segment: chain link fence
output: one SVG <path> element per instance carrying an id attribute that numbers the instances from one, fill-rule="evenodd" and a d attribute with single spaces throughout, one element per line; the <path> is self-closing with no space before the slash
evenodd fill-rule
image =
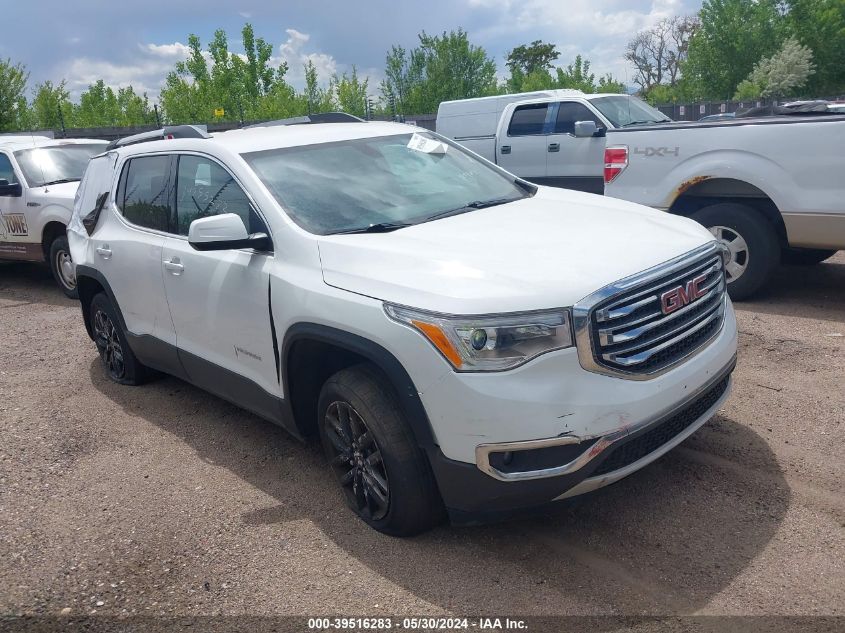
<path id="1" fill-rule="evenodd" d="M 695 121 L 705 116 L 732 113 L 745 109 L 773 105 L 779 105 L 800 100 L 798 99 L 783 99 L 779 100 L 767 99 L 754 99 L 756 100 L 738 101 L 727 100 L 723 101 L 706 101 L 683 104 L 664 104 L 656 106 L 661 112 L 676 121 Z M 821 97 L 817 100 L 836 101 L 845 100 L 845 96 L 841 95 L 837 97 Z"/>

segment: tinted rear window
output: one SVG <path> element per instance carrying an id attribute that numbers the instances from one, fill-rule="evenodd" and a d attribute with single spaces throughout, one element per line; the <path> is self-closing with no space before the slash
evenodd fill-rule
<path id="1" fill-rule="evenodd" d="M 124 167 L 116 201 L 124 217 L 131 223 L 141 227 L 168 232 L 171 213 L 169 198 L 170 184 L 170 156 L 150 156 L 131 159 Z"/>
<path id="2" fill-rule="evenodd" d="M 545 123 L 548 105 L 544 104 L 534 104 L 516 107 L 509 125 L 508 132 L 508 136 L 535 135 L 543 134 Z"/>

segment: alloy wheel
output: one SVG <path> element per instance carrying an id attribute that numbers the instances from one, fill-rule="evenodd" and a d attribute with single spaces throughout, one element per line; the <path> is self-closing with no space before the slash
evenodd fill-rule
<path id="1" fill-rule="evenodd" d="M 746 271 L 749 261 L 749 248 L 747 242 L 739 233 L 729 227 L 721 226 L 710 226 L 709 230 L 714 237 L 727 247 L 729 252 L 729 259 L 725 266 L 727 282 L 730 283 L 736 280 Z"/>
<path id="2" fill-rule="evenodd" d="M 329 449 L 332 468 L 337 476 L 352 507 L 361 515 L 371 520 L 380 520 L 388 513 L 390 499 L 389 484 L 385 465 L 379 447 L 361 415 L 348 402 L 336 401 L 328 406 L 324 419 L 325 431 L 330 445 Z"/>
<path id="3" fill-rule="evenodd" d="M 95 341 L 108 371 L 111 377 L 117 380 L 124 378 L 125 370 L 124 355 L 116 327 L 110 317 L 101 310 L 96 310 L 94 317 L 94 324 Z"/>

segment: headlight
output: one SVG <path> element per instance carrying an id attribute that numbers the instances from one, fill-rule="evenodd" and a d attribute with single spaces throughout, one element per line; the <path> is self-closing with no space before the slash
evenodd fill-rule
<path id="1" fill-rule="evenodd" d="M 495 315 L 469 316 L 452 316 L 418 310 L 385 303 L 385 310 L 392 319 L 410 326 L 423 334 L 457 371 L 494 371 L 514 368 L 543 353 L 573 346 L 569 310 L 563 309 Z"/>

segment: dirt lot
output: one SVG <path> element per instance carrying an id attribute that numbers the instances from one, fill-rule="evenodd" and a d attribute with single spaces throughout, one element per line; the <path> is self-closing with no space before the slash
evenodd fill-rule
<path id="1" fill-rule="evenodd" d="M 64 298 L 41 268 L 25 265 L 0 264 L 0 614 L 251 614 L 348 615 L 449 614 L 575 615 L 588 614 L 845 614 L 845 252 L 836 258 L 814 269 L 781 269 L 766 296 L 738 306 L 741 345 L 734 394 L 717 418 L 663 459 L 614 486 L 562 507 L 552 516 L 475 528 L 441 528 L 415 539 L 398 540 L 375 533 L 348 513 L 317 448 L 298 444 L 279 429 L 173 378 L 166 378 L 138 389 L 109 383 L 82 325 L 78 304 Z"/>

